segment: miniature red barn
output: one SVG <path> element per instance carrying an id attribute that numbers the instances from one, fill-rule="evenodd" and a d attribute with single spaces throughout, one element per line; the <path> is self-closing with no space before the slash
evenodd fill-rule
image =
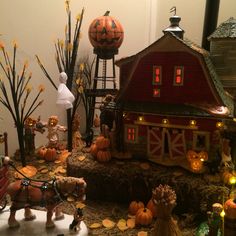
<path id="1" fill-rule="evenodd" d="M 209 52 L 206 51 L 190 41 L 182 38 L 173 33 L 170 25 L 170 30 L 165 30 L 165 34 L 159 39 L 143 50 L 132 56 L 116 61 L 116 65 L 120 67 L 120 89 L 116 99 L 121 112 L 118 127 L 120 127 L 118 136 L 121 145 L 126 151 L 130 151 L 135 157 L 145 157 L 155 162 L 170 165 L 180 165 L 186 167 L 186 153 L 188 150 L 201 151 L 207 151 L 211 159 L 215 157 L 220 140 L 218 131 L 223 129 L 223 122 L 227 119 L 232 119 L 234 115 L 234 104 L 232 98 L 225 91 L 211 61 Z"/>

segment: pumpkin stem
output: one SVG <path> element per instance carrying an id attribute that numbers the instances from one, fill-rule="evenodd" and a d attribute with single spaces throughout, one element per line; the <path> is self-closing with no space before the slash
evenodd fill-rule
<path id="1" fill-rule="evenodd" d="M 109 16 L 110 11 L 106 11 L 104 15 L 105 16 Z"/>

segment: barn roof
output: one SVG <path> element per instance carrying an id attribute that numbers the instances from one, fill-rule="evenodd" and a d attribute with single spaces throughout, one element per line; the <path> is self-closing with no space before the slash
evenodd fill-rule
<path id="1" fill-rule="evenodd" d="M 199 46 L 191 41 L 191 40 L 185 38 L 183 40 L 179 38 L 172 33 L 170 32 L 169 32 L 165 34 L 160 38 L 149 46 L 136 54 L 116 61 L 116 65 L 120 67 L 123 65 L 132 61 L 133 68 L 130 68 L 130 72 L 128 76 L 127 81 L 125 85 L 118 93 L 117 100 L 122 100 L 122 97 L 129 85 L 132 79 L 132 74 L 135 70 L 135 68 L 138 64 L 139 61 L 145 53 L 146 51 L 150 51 L 155 48 L 156 45 L 160 43 L 167 38 L 171 38 L 181 43 L 183 47 L 187 48 L 196 55 L 201 58 L 201 60 L 205 66 L 208 72 L 210 78 L 214 86 L 216 92 L 222 103 L 228 108 L 230 112 L 230 116 L 233 116 L 234 110 L 234 104 L 232 99 L 225 91 L 223 87 L 219 77 L 216 72 L 213 64 L 211 61 L 210 57 L 209 52 Z M 158 106 L 160 105 L 159 103 Z"/>

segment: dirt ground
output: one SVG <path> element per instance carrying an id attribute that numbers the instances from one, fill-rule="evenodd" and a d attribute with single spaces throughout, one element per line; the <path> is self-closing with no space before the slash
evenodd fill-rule
<path id="1" fill-rule="evenodd" d="M 154 219 L 152 224 L 146 227 L 135 226 L 135 228 L 122 231 L 116 226 L 117 222 L 121 219 L 128 220 L 128 205 L 114 202 L 89 200 L 89 199 L 85 201 L 85 206 L 83 207 L 84 219 L 85 223 L 89 229 L 89 235 L 109 236 L 113 235 L 120 236 L 118 235 L 127 236 L 134 236 L 138 235 L 138 232 L 143 231 L 147 233 L 147 235 L 152 235 L 152 231 L 154 226 L 155 221 Z M 66 154 L 59 163 L 51 162 L 44 162 L 36 158 L 34 158 L 26 163 L 35 167 L 38 171 L 36 175 L 32 176 L 33 179 L 43 180 L 47 180 L 51 179 L 53 175 L 58 175 L 67 176 L 65 171 L 58 171 L 62 169 L 66 170 Z M 181 230 L 184 236 L 190 236 L 195 235 L 196 226 L 193 222 L 193 216 L 189 215 L 180 219 L 176 216 L 174 216 L 178 223 Z M 72 202 L 68 202 L 66 201 L 62 203 L 61 207 L 64 213 L 72 215 L 74 211 L 73 204 L 74 206 L 78 203 Z M 105 219 L 109 219 L 115 223 L 116 223 L 114 227 L 110 228 L 106 228 L 102 225 L 102 221 Z M 15 181 L 15 171 L 11 166 L 9 169 L 9 177 L 10 181 Z M 98 223 L 101 224 L 101 227 L 95 229 L 91 229 L 88 227 L 94 223 Z M 22 168 L 19 161 L 14 161 L 14 164 L 18 169 Z"/>

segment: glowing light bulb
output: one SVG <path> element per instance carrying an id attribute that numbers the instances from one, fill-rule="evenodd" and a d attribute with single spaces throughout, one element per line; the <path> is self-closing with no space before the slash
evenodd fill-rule
<path id="1" fill-rule="evenodd" d="M 236 183 L 236 177 L 234 176 L 232 176 L 231 178 L 230 176 L 229 183 L 233 185 L 234 184 Z"/>
<path id="2" fill-rule="evenodd" d="M 221 217 L 223 218 L 225 215 L 225 211 L 223 209 L 220 214 Z"/>

